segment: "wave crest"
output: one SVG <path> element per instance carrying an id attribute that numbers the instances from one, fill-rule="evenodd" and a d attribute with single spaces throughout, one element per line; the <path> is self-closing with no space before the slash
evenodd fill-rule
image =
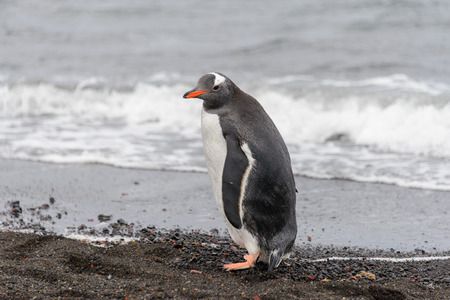
<path id="1" fill-rule="evenodd" d="M 385 78 L 375 78 L 351 82 L 316 80 L 302 76 L 275 80 L 253 90 L 252 94 L 258 99 L 278 126 L 290 149 L 296 174 L 329 178 L 347 178 L 362 181 L 376 181 L 423 188 L 450 189 L 450 105 L 449 90 L 445 84 L 411 83 L 407 77 L 395 75 Z M 0 84 L 0 139 L 4 141 L 0 146 L 0 156 L 57 162 L 97 162 L 130 167 L 204 170 L 199 129 L 201 103 L 185 100 L 180 96 L 190 87 L 183 85 L 169 85 L 161 83 L 138 83 L 132 89 L 110 89 L 102 79 L 93 78 L 82 82 L 74 88 L 65 88 L 50 84 Z M 290 91 L 285 82 L 298 84 L 298 89 Z"/>

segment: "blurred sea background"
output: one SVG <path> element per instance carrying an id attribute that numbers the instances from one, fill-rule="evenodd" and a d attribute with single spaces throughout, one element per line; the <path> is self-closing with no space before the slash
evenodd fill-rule
<path id="1" fill-rule="evenodd" d="M 101 163 L 116 166 L 155 169 L 205 171 L 200 131 L 201 101 L 182 100 L 183 93 L 194 86 L 203 73 L 218 71 L 228 76 L 243 89 L 258 99 L 277 125 L 289 147 L 295 173 L 317 178 L 341 178 L 367 182 L 380 182 L 424 189 L 450 190 L 450 1 L 391 0 L 313 1 L 120 1 L 6 1 L 0 1 L 0 157 L 59 163 Z"/>

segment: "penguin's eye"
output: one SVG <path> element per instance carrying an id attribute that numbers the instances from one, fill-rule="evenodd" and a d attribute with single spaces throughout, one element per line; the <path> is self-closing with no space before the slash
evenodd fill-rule
<path id="1" fill-rule="evenodd" d="M 213 86 L 213 90 L 215 91 L 219 90 L 219 87 L 221 86 L 217 85 L 215 86 Z"/>

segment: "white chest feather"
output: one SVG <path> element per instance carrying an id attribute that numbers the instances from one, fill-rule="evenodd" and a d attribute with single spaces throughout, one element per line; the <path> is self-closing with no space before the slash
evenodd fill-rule
<path id="1" fill-rule="evenodd" d="M 208 172 L 212 182 L 214 195 L 221 209 L 223 209 L 222 198 L 222 177 L 227 151 L 227 147 L 220 124 L 218 115 L 208 113 L 202 110 L 202 122 L 201 124 L 203 141 L 203 145 L 207 163 Z"/>
<path id="2" fill-rule="evenodd" d="M 204 150 L 207 162 L 208 173 L 211 179 L 215 198 L 222 213 L 224 213 L 222 195 L 222 178 L 227 152 L 227 146 L 225 138 L 224 138 L 218 115 L 208 113 L 202 110 L 202 125 L 201 123 Z M 251 253 L 258 253 L 260 248 L 257 241 L 243 225 L 241 229 L 237 229 L 230 224 L 225 215 L 224 217 L 230 234 L 232 238 L 236 243 L 245 248 Z M 244 196 L 248 178 L 254 163 L 250 150 L 245 143 L 242 148 L 249 161 L 249 165 L 243 177 L 241 185 L 241 192 L 239 202 L 239 208 L 241 219 L 243 218 L 243 209 L 242 200 Z"/>

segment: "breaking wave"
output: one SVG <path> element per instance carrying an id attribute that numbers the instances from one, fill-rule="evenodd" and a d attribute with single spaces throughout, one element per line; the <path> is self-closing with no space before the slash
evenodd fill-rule
<path id="1" fill-rule="evenodd" d="M 290 149 L 295 173 L 322 178 L 345 178 L 360 181 L 391 183 L 411 187 L 450 190 L 450 89 L 446 84 L 425 82 L 411 79 L 405 75 L 393 75 L 354 81 L 317 79 L 306 76 L 293 76 L 267 80 L 263 86 L 254 87 L 250 85 L 242 87 L 258 99 L 277 124 Z M 110 88 L 102 79 L 90 78 L 70 88 L 54 84 L 0 83 L 0 157 L 15 158 L 50 162 L 77 163 L 95 162 L 127 167 L 204 171 L 200 134 L 200 102 L 184 100 L 180 96 L 190 87 L 186 85 L 168 85 L 163 82 L 164 76 L 156 76 L 158 82 L 142 82 L 126 88 Z"/>

